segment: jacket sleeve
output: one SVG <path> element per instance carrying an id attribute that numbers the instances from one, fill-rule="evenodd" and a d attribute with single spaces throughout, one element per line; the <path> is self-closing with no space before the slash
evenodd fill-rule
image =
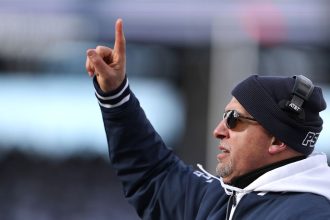
<path id="1" fill-rule="evenodd" d="M 117 174 L 123 185 L 125 196 L 128 200 L 136 209 L 140 217 L 144 219 L 193 219 L 198 208 L 207 184 L 204 178 L 200 178 L 200 173 L 194 173 L 191 167 L 187 166 L 175 156 L 173 152 L 167 148 L 161 138 L 149 122 L 140 106 L 138 101 L 134 95 L 130 90 L 126 78 L 124 83 L 115 91 L 111 93 L 105 94 L 100 90 L 94 77 L 94 85 L 102 113 L 109 149 L 110 160 L 113 167 L 117 170 Z"/>

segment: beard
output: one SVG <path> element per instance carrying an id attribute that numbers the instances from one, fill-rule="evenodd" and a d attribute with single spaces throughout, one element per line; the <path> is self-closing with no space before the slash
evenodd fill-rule
<path id="1" fill-rule="evenodd" d="M 222 178 L 228 177 L 228 176 L 232 174 L 233 170 L 233 164 L 231 160 L 230 159 L 228 163 L 224 163 L 220 161 L 217 166 L 216 169 L 216 174 Z"/>

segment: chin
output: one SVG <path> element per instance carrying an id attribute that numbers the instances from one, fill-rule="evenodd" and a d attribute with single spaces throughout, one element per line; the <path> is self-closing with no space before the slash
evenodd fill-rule
<path id="1" fill-rule="evenodd" d="M 230 178 L 233 173 L 233 165 L 231 161 L 227 163 L 225 163 L 221 162 L 217 164 L 216 171 L 217 175 L 222 178 L 225 183 L 228 179 L 228 181 L 232 178 Z"/>

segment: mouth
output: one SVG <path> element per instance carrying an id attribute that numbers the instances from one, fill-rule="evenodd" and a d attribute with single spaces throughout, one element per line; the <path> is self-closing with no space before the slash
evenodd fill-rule
<path id="1" fill-rule="evenodd" d="M 230 154 L 230 150 L 227 148 L 223 146 L 220 146 L 218 147 L 221 152 L 217 155 L 217 159 L 219 162 Z"/>
<path id="2" fill-rule="evenodd" d="M 219 150 L 220 149 L 222 153 L 230 153 L 230 150 L 227 148 L 223 146 L 219 146 Z"/>

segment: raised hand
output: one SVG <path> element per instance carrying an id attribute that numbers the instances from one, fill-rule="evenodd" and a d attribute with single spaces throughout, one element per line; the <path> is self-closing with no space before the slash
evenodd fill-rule
<path id="1" fill-rule="evenodd" d="M 102 46 L 98 46 L 94 49 L 87 49 L 86 69 L 88 73 L 91 77 L 96 76 L 98 83 L 100 87 L 103 92 L 108 92 L 114 90 L 119 87 L 125 78 L 126 70 L 126 44 L 123 29 L 123 22 L 120 18 L 116 21 L 115 32 L 115 43 L 113 49 L 108 47 Z"/>

